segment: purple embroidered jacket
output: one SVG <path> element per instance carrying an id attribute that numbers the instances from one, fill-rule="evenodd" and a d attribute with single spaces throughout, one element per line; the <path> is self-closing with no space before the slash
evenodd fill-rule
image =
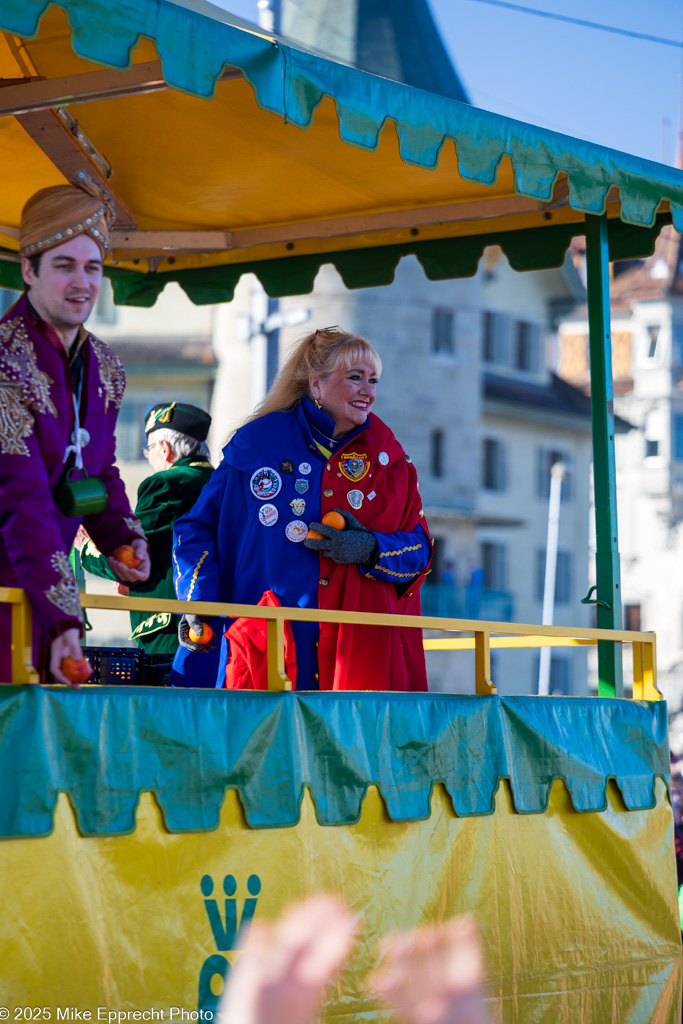
<path id="1" fill-rule="evenodd" d="M 67 468 L 74 466 L 74 455 L 63 461 L 74 428 L 73 383 L 68 354 L 53 328 L 31 311 L 24 294 L 0 320 L 0 585 L 21 587 L 28 593 L 34 615 L 34 631 L 47 643 L 69 628 L 83 626 L 77 587 L 67 555 L 81 521 L 101 552 L 110 555 L 120 545 L 144 535 L 132 512 L 115 461 L 115 425 L 125 386 L 125 373 L 118 357 L 102 342 L 85 332 L 79 424 L 89 432 L 90 441 L 82 450 L 84 466 L 89 476 L 98 476 L 107 488 L 108 502 L 105 512 L 82 519 L 65 517 L 57 508 L 53 495 Z M 5 632 L 0 643 L 0 662 L 9 659 L 9 634 Z M 4 618 L 9 623 L 9 606 L 3 606 Z M 7 680 L 6 668 L 0 679 Z"/>

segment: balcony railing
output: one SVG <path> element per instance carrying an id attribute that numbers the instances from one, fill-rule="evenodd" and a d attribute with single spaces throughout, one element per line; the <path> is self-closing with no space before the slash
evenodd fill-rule
<path id="1" fill-rule="evenodd" d="M 461 587 L 443 584 L 426 584 L 421 590 L 421 603 L 423 615 L 450 618 L 461 618 L 505 622 L 512 622 L 514 605 L 512 593 L 497 590 Z"/>
<path id="2" fill-rule="evenodd" d="M 81 594 L 82 607 L 129 611 L 154 611 L 175 614 L 192 613 L 205 617 L 265 619 L 267 624 L 267 665 L 268 687 L 272 691 L 292 690 L 292 685 L 286 674 L 284 652 L 284 625 L 286 621 L 341 623 L 435 630 L 440 632 L 472 635 L 423 639 L 424 650 L 473 650 L 475 657 L 475 689 L 477 694 L 491 695 L 497 692 L 491 678 L 490 649 L 529 647 L 533 648 L 587 645 L 606 643 L 631 644 L 633 653 L 633 699 L 658 700 L 663 697 L 657 687 L 656 638 L 655 633 L 538 625 L 441 617 L 355 612 L 306 608 L 271 607 L 195 601 L 189 602 L 150 597 L 138 598 L 93 594 Z M 0 587 L 0 602 L 12 605 L 12 680 L 0 680 L 17 684 L 36 683 L 40 680 L 32 662 L 32 619 L 27 595 L 22 589 Z"/>

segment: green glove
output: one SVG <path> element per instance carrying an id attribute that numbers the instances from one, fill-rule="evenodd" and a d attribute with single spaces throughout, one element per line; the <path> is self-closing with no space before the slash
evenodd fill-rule
<path id="1" fill-rule="evenodd" d="M 367 568 L 375 563 L 377 556 L 377 542 L 373 533 L 369 531 L 349 512 L 335 509 L 346 521 L 346 529 L 342 530 L 316 522 L 310 523 L 310 529 L 322 534 L 324 539 L 305 539 L 304 544 L 310 549 L 319 551 L 339 564 L 359 564 Z"/>

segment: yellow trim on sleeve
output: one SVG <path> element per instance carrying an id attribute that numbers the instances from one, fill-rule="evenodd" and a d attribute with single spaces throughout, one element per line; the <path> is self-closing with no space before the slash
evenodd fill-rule
<path id="1" fill-rule="evenodd" d="M 382 571 L 382 572 L 395 577 L 408 578 L 415 578 L 419 576 L 420 572 L 404 573 L 398 572 L 387 569 L 377 563 L 370 572 L 365 575 L 369 576 L 376 570 Z"/>
<path id="2" fill-rule="evenodd" d="M 203 553 L 194 570 L 190 587 L 187 597 L 188 602 L 191 598 L 192 592 L 194 588 L 198 575 L 201 566 L 203 562 L 209 553 L 207 549 Z"/>
<path id="3" fill-rule="evenodd" d="M 387 557 L 398 556 L 404 553 L 411 551 L 419 550 L 423 545 L 419 543 L 413 546 L 407 546 L 400 550 L 396 551 L 384 552 L 379 555 L 379 558 Z M 413 573 L 408 575 L 414 575 Z"/>
<path id="4" fill-rule="evenodd" d="M 178 585 L 180 582 L 181 575 L 181 571 L 177 559 L 177 547 L 180 545 L 181 539 L 180 535 L 178 535 L 178 542 L 177 546 L 174 546 L 172 556 L 177 570 L 176 581 L 176 594 L 178 591 Z"/>

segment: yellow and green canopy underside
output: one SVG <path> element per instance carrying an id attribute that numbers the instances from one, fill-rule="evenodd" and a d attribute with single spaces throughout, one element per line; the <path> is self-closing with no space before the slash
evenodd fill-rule
<path id="1" fill-rule="evenodd" d="M 134 5 L 120 0 L 4 0 L 0 13 L 0 140 L 5 156 L 0 193 L 0 245 L 7 255 L 17 251 L 16 232 L 23 203 L 38 187 L 63 182 L 77 164 L 99 168 L 120 201 L 112 271 L 117 301 L 151 305 L 166 282 L 177 279 L 196 303 L 230 299 L 241 273 L 256 272 L 271 295 L 308 292 L 322 263 L 333 262 L 350 288 L 389 283 L 399 258 L 414 253 L 431 279 L 473 274 L 485 245 L 500 244 L 516 270 L 560 265 L 572 235 L 583 234 L 586 214 L 608 213 L 612 259 L 647 254 L 664 222 L 683 230 L 683 174 L 679 171 L 554 133 L 374 76 L 267 36 L 206 3 L 139 0 Z M 1 260 L 0 284 L 19 285 L 18 264 Z M 72 120 L 65 122 L 57 110 L 66 108 Z"/>

